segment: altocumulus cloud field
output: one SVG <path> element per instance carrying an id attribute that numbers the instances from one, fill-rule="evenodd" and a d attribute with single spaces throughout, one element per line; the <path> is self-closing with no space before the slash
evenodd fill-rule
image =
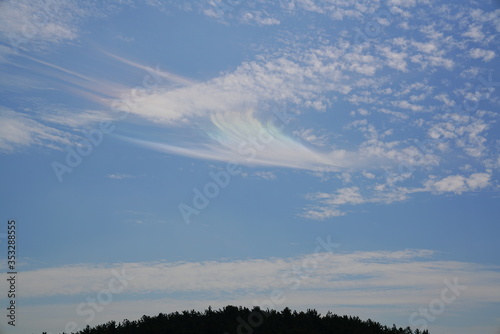
<path id="1" fill-rule="evenodd" d="M 496 1 L 349 1 L 332 0 L 228 1 L 5 1 L 0 4 L 0 213 L 2 333 L 72 332 L 89 325 L 187 309 L 219 308 L 228 304 L 331 312 L 370 318 L 388 325 L 409 326 L 437 333 L 496 333 L 500 327 L 500 292 L 498 170 L 500 166 L 498 121 L 500 78 L 500 4 Z M 9 297 L 8 227 L 8 220 L 16 221 L 16 297 Z M 16 326 L 10 326 L 7 307 L 16 300 Z"/>

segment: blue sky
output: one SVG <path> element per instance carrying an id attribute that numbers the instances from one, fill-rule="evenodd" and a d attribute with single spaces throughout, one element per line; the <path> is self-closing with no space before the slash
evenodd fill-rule
<path id="1" fill-rule="evenodd" d="M 496 1 L 440 1 L 248 0 L 148 1 L 49 1 L 4 1 L 0 5 L 0 133 L 1 231 L 6 232 L 8 218 L 18 221 L 19 308 L 16 328 L 7 325 L 4 315 L 1 330 L 11 333 L 50 331 L 56 333 L 112 320 L 137 319 L 146 314 L 231 305 L 257 305 L 358 315 L 385 323 L 446 333 L 496 333 L 500 327 L 498 194 L 499 144 L 498 117 L 500 6 Z M 7 305 L 6 293 L 1 293 L 2 305 Z"/>

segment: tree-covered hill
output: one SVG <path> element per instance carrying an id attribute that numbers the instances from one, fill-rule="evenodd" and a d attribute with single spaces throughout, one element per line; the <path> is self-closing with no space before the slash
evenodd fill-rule
<path id="1" fill-rule="evenodd" d="M 251 309 L 241 307 L 227 306 L 219 310 L 214 310 L 210 307 L 203 312 L 190 311 L 176 312 L 168 314 L 161 313 L 156 316 L 144 316 L 136 321 L 123 320 L 120 324 L 113 321 L 93 327 L 88 326 L 76 334 L 165 334 L 169 333 L 178 334 L 310 334 L 428 334 L 427 330 L 422 332 L 417 329 L 413 331 L 408 327 L 404 328 L 393 326 L 389 328 L 371 320 L 362 320 L 356 316 L 341 316 L 328 312 L 325 316 L 321 316 L 316 310 L 309 310 L 305 312 L 296 312 L 286 308 L 281 312 L 273 310 L 261 310 L 258 306 Z"/>

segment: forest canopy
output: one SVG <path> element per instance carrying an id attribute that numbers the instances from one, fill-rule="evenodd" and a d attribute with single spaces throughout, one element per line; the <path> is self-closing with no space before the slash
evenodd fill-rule
<path id="1" fill-rule="evenodd" d="M 229 305 L 218 310 L 214 310 L 210 307 L 203 312 L 198 312 L 194 310 L 189 311 L 175 312 L 168 314 L 161 313 L 156 316 L 150 316 L 144 315 L 140 320 L 130 321 L 126 319 L 119 323 L 112 321 L 92 327 L 88 326 L 75 334 L 163 334 L 167 333 L 184 334 L 331 334 L 430 334 L 427 330 L 421 331 L 417 329 L 413 330 L 408 327 L 404 328 L 394 325 L 390 327 L 371 320 L 362 320 L 356 316 L 342 316 L 329 312 L 323 316 L 313 309 L 309 309 L 305 312 L 292 311 L 287 307 L 281 311 L 267 309 L 263 310 L 258 307 L 251 309 L 244 307 L 238 307 Z"/>

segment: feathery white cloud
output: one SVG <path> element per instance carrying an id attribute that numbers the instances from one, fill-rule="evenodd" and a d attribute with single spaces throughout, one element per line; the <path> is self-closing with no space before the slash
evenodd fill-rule
<path id="1" fill-rule="evenodd" d="M 491 50 L 487 50 L 478 48 L 472 48 L 469 53 L 472 58 L 477 59 L 481 59 L 485 62 L 488 62 L 495 58 L 496 54 L 495 52 Z"/>
<path id="2" fill-rule="evenodd" d="M 33 1 L 29 0 L 7 0 L 0 3 L 0 37 L 4 43 L 17 52 L 18 50 L 41 51 L 45 50 L 52 46 L 77 39 L 80 33 L 80 26 L 83 20 L 93 17 L 103 16 L 108 11 L 107 6 L 112 4 L 103 4 L 93 0 L 85 3 L 85 5 L 77 1 L 52 0 L 48 1 L 37 0 Z"/>
<path id="3" fill-rule="evenodd" d="M 170 312 L 194 308 L 201 311 L 210 305 L 215 309 L 228 305 L 258 306 L 280 309 L 285 306 L 304 310 L 312 306 L 323 313 L 329 310 L 361 315 L 364 309 L 371 315 L 382 307 L 385 311 L 390 310 L 391 318 L 398 317 L 406 320 L 411 312 L 439 297 L 439 292 L 448 286 L 445 281 L 455 285 L 461 302 L 453 306 L 465 312 L 471 312 L 485 303 L 500 303 L 500 292 L 496 289 L 500 274 L 497 267 L 462 262 L 433 259 L 435 252 L 428 250 L 375 251 L 364 251 L 348 253 L 335 253 L 335 245 L 327 241 L 330 253 L 318 245 L 317 252 L 296 257 L 224 261 L 123 263 L 110 265 L 76 265 L 23 271 L 23 288 L 25 300 L 53 296 L 63 297 L 71 302 L 46 304 L 42 298 L 37 304 L 24 306 L 22 311 L 29 315 L 21 325 L 39 329 L 42 323 L 57 332 L 62 330 L 69 319 L 81 324 L 88 317 L 74 316 L 78 307 L 89 306 L 84 302 L 90 298 L 100 298 L 111 302 L 103 305 L 104 312 L 96 312 L 96 322 L 119 321 L 124 318 L 137 319 L 143 315 Z M 270 300 L 278 291 L 281 298 Z M 43 321 L 51 313 L 50 324 Z M 190 298 L 193 293 L 197 299 Z M 185 297 L 179 296 L 180 291 Z"/>
<path id="4" fill-rule="evenodd" d="M 113 277 L 121 276 L 127 283 L 123 292 L 129 294 L 172 293 L 181 291 L 190 292 L 210 292 L 216 295 L 235 291 L 264 292 L 274 289 L 291 287 L 291 278 L 300 281 L 300 289 L 306 291 L 311 288 L 318 290 L 363 292 L 366 288 L 375 289 L 383 288 L 391 290 L 413 289 L 428 289 L 441 283 L 441 277 L 460 277 L 464 284 L 478 282 L 485 284 L 494 284 L 496 273 L 485 266 L 449 261 L 435 261 L 426 259 L 433 255 L 433 251 L 423 250 L 383 251 L 344 253 L 336 253 L 326 252 L 322 246 L 318 246 L 318 252 L 290 258 L 255 259 L 230 261 L 180 262 L 123 263 L 109 266 L 79 265 L 23 271 L 24 293 L 25 298 L 31 298 L 47 296 L 73 296 L 98 292 L 102 289 L 106 289 Z M 489 295 L 490 300 L 500 299 L 500 293 Z M 294 268 L 302 268 L 301 276 L 294 272 Z M 482 296 L 480 292 L 475 298 Z"/>
<path id="5" fill-rule="evenodd" d="M 431 178 L 424 183 L 425 188 L 435 193 L 445 193 L 449 192 L 453 193 L 458 194 L 469 191 L 476 191 L 485 188 L 490 185 L 491 174 L 485 173 L 473 173 L 468 177 L 460 175 L 451 175 L 441 179 L 438 179 L 434 177 Z"/>
<path id="6" fill-rule="evenodd" d="M 32 146 L 48 147 L 54 149 L 58 149 L 62 145 L 66 145 L 70 144 L 69 136 L 65 133 L 61 131 L 43 124 L 31 118 L 27 115 L 4 108 L 0 107 L 0 151 L 11 152 L 19 148 L 23 149 Z"/>

